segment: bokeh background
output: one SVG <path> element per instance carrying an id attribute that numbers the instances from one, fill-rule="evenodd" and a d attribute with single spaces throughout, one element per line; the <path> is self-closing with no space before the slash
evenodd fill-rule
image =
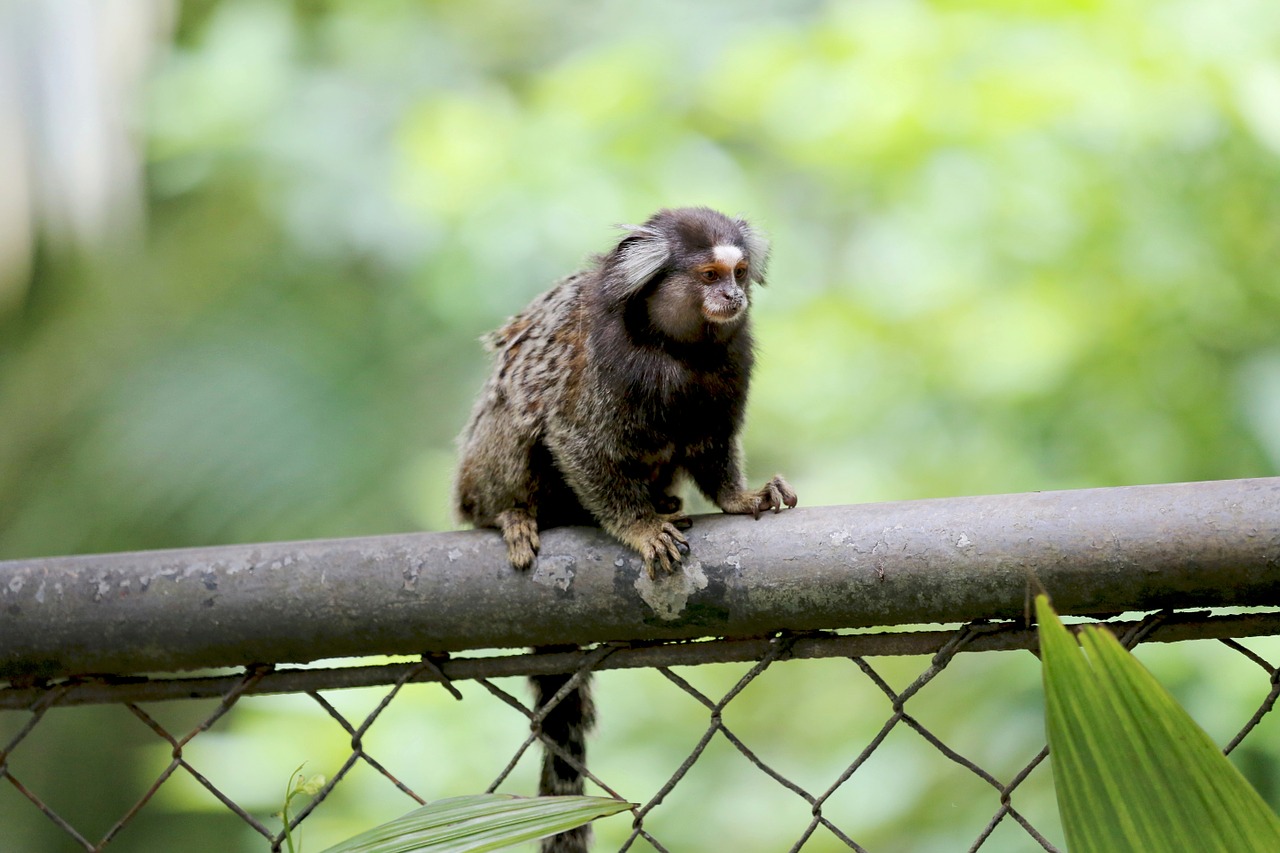
<path id="1" fill-rule="evenodd" d="M 783 470 L 808 505 L 1280 474 L 1280 7 L 1271 0 L 719 2 L 474 2 L 14 0 L 0 6 L 0 558 L 447 529 L 453 442 L 488 366 L 477 339 L 632 223 L 660 207 L 702 203 L 754 219 L 775 241 L 772 278 L 753 306 L 761 352 L 745 437 L 752 480 Z M 892 710 L 847 661 L 792 666 L 768 673 L 733 708 L 735 731 L 809 786 L 825 788 Z M 965 850 L 996 807 L 990 789 L 905 735 L 888 740 L 870 780 L 850 783 L 839 822 L 871 850 Z M 168 750 L 122 708 L 54 714 L 13 765 L 90 834 L 110 826 L 166 764 Z M 482 790 L 523 737 L 511 711 L 413 688 L 373 730 L 393 771 L 431 799 Z M 343 733 L 304 696 L 251 700 L 192 747 L 219 786 L 265 817 L 278 808 L 292 768 L 330 774 L 344 759 Z M 1005 779 L 1037 751 L 1042 736 L 1037 664 L 1025 653 L 965 658 L 915 701 L 917 714 Z M 654 832 L 681 850 L 785 850 L 807 822 L 808 808 L 720 745 L 675 792 Z M 705 727 L 705 711 L 658 678 L 605 674 L 599 772 L 639 799 L 669 776 Z M 111 849 L 264 849 L 200 787 L 179 781 L 165 789 Z M 1195 646 L 1143 655 L 1220 741 L 1245 721 L 1268 685 Z M 318 849 L 412 805 L 379 778 L 357 774 L 303 827 L 308 848 Z M 76 850 L 9 785 L 0 791 L 1 849 Z M 1267 723 L 1236 756 L 1275 804 L 1280 733 Z M 1028 784 L 1028 811 L 1057 833 L 1047 772 Z M 726 689 L 741 670 L 710 666 L 687 677 Z M 1029 850 L 1026 836 L 1000 831 L 990 850 Z M 625 817 L 601 824 L 602 850 L 626 835 Z M 883 664 L 903 684 L 925 665 L 909 659 Z M 334 702 L 372 708 L 376 694 L 333 694 Z M 532 790 L 531 765 L 507 789 Z M 805 850 L 844 849 L 820 834 Z M 177 722 L 196 710 L 160 708 Z"/>

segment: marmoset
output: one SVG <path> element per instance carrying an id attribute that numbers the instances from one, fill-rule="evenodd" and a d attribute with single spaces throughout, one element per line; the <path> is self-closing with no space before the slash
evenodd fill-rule
<path id="1" fill-rule="evenodd" d="M 676 490 L 686 476 L 725 513 L 758 515 L 797 505 L 796 493 L 780 475 L 756 490 L 746 488 L 739 437 L 754 358 L 749 313 L 752 284 L 764 284 L 770 247 L 764 235 L 745 221 L 702 207 L 660 210 L 640 226 L 625 226 L 620 241 L 582 270 L 561 280 L 485 340 L 496 361 L 460 439 L 461 459 L 455 485 L 455 507 L 461 519 L 476 526 L 501 529 L 511 566 L 527 570 L 537 558 L 540 528 L 569 524 L 596 524 L 639 553 L 650 578 L 675 571 L 690 548 L 684 532 L 691 524 Z M 556 706 L 542 728 L 578 757 L 593 714 L 585 688 Z M 582 793 L 582 776 L 565 762 L 545 756 L 542 793 Z M 543 848 L 548 851 L 585 850 L 586 833 L 563 833 Z M 554 694 L 568 676 L 534 678 L 538 705 Z"/>

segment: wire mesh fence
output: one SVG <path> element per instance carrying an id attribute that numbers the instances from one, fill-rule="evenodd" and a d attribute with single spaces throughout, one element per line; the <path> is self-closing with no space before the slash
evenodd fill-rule
<path id="1" fill-rule="evenodd" d="M 400 811 L 438 797 L 397 776 L 395 746 L 370 747 L 370 735 L 407 690 L 431 690 L 466 703 L 496 702 L 511 710 L 510 729 L 527 731 L 487 787 L 513 791 L 513 774 L 540 739 L 539 721 L 512 675 L 535 673 L 617 673 L 610 678 L 657 675 L 670 689 L 653 706 L 666 709 L 677 695 L 702 708 L 692 744 L 678 763 L 638 780 L 616 768 L 633 762 L 616 754 L 583 769 L 600 792 L 636 803 L 629 828 L 601 836 L 598 849 L 681 850 L 680 836 L 662 818 L 675 800 L 715 796 L 715 790 L 742 787 L 728 779 L 689 781 L 710 750 L 727 748 L 741 757 L 740 767 L 768 785 L 791 849 L 918 849 L 908 837 L 877 845 L 857 807 L 836 800 L 855 781 L 874 786 L 885 765 L 872 761 L 891 739 L 905 732 L 986 792 L 948 832 L 953 850 L 1060 849 L 1060 831 L 1049 811 L 1031 815 L 1020 800 L 1028 778 L 1047 775 L 1047 748 L 1028 749 L 1016 764 L 992 767 L 914 710 L 958 656 L 1034 648 L 1034 632 L 1018 621 L 982 621 L 944 630 L 781 633 L 762 638 L 650 644 L 601 644 L 576 652 L 487 656 L 427 656 L 412 662 L 322 668 L 246 667 L 234 672 L 194 677 L 78 678 L 46 683 L 13 682 L 0 692 L 5 737 L 0 755 L 0 779 L 17 794 L 7 805 L 43 815 L 43 828 L 17 850 L 131 849 L 130 828 L 152 811 L 166 786 L 194 784 L 257 838 L 260 849 L 280 850 L 286 842 L 282 821 L 268 809 L 244 804 L 202 764 L 195 748 L 202 739 L 216 739 L 228 718 L 244 712 L 259 695 L 287 693 L 304 698 L 333 723 L 329 737 L 345 744 L 346 757 L 329 769 L 318 793 L 291 817 L 291 829 L 303 833 L 340 790 L 361 772 L 385 780 L 380 797 L 399 802 Z M 123 708 L 156 745 L 145 786 L 105 829 L 81 825 L 42 789 L 38 733 L 59 715 L 102 704 Z M 854 725 L 833 724 L 827 759 L 828 776 L 793 772 L 761 738 L 760 727 L 731 719 L 736 703 L 769 672 L 826 659 L 851 691 L 881 696 L 883 713 Z M 1272 709 L 1280 690 L 1276 666 L 1238 638 L 1280 632 L 1280 613 L 1221 614 L 1159 611 L 1109 623 L 1126 645 L 1173 642 L 1212 646 L 1250 664 L 1257 707 L 1236 725 L 1223 746 L 1230 753 L 1253 734 Z M 354 685 L 378 692 L 368 711 L 352 713 L 338 697 Z M 700 669 L 736 661 L 732 676 L 696 686 Z M 169 706 L 198 704 L 200 713 L 164 722 Z M 892 662 L 899 681 L 908 666 L 916 674 L 898 688 L 884 669 Z M 997 722 L 986 730 L 992 740 L 1004 737 Z M 787 701 L 802 709 L 807 697 L 793 694 Z M 86 784 L 118 784 L 110 775 Z M 482 687 L 463 697 L 464 682 Z M 848 717 L 840 708 L 827 708 L 826 715 Z M 600 684 L 605 703 L 612 680 Z M 255 849 L 242 841 L 226 849 Z M 738 845 L 732 849 L 787 849 Z M 790 723 L 777 721 L 780 737 Z M 593 753 L 609 748 L 604 737 Z"/>

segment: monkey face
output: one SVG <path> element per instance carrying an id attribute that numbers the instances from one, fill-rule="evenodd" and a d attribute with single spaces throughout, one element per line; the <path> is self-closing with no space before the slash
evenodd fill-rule
<path id="1" fill-rule="evenodd" d="M 605 291 L 621 301 L 639 296 L 646 300 L 649 319 L 653 329 L 677 340 L 690 341 L 721 337 L 746 320 L 751 282 L 763 282 L 769 243 L 744 220 L 730 218 L 704 207 L 660 211 L 642 225 L 628 228 L 629 233 L 606 261 Z"/>
<path id="2" fill-rule="evenodd" d="M 717 245 L 712 248 L 710 262 L 695 265 L 692 271 L 702 285 L 701 313 L 704 319 L 712 323 L 727 323 L 738 319 L 747 306 L 748 301 L 745 289 L 749 280 L 749 267 L 742 248 L 736 245 Z"/>
<path id="3" fill-rule="evenodd" d="M 675 258 L 674 269 L 656 278 L 651 284 L 647 300 L 648 316 L 652 328 L 673 339 L 688 342 L 720 337 L 745 321 L 749 304 L 749 266 L 742 248 L 732 245 L 716 245 L 710 249 L 692 253 L 688 258 Z"/>

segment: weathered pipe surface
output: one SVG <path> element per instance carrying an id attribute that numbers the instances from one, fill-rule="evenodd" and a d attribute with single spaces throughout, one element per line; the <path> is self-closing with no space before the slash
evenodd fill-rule
<path id="1" fill-rule="evenodd" d="M 982 617 L 1021 617 L 1033 590 L 1046 589 L 1062 613 L 1100 614 L 1171 607 L 1280 604 L 1280 481 L 1273 478 L 806 508 L 760 518 L 699 516 L 689 534 L 692 550 L 682 573 L 650 582 L 637 556 L 596 529 L 568 528 L 545 531 L 538 565 L 526 574 L 508 567 L 501 538 L 495 531 L 471 531 L 52 558 L 0 562 L 0 678 L 164 671 L 265 662 L 301 662 L 330 657 L 600 641 L 754 635 L 775 630 L 960 622 Z"/>

